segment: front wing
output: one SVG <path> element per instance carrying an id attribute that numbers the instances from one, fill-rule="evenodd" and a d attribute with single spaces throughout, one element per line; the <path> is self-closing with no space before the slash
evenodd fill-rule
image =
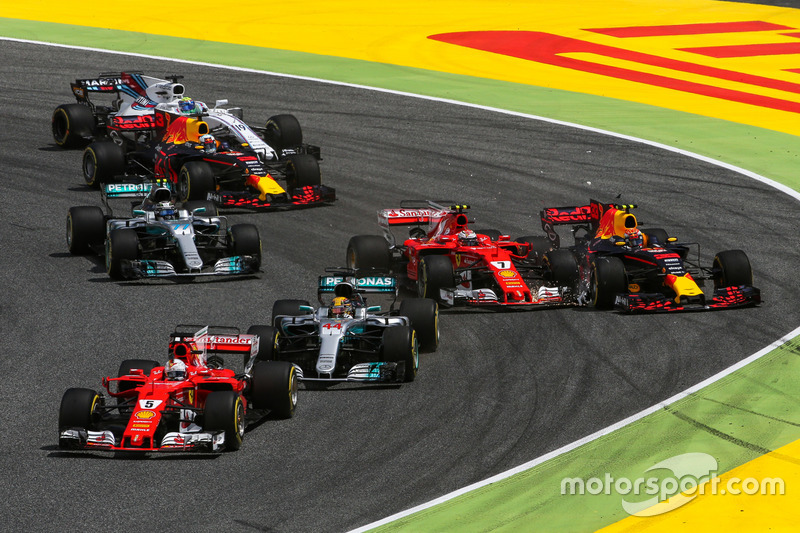
<path id="1" fill-rule="evenodd" d="M 59 445 L 62 449 L 81 450 L 116 451 L 145 452 L 219 452 L 223 450 L 225 445 L 225 436 L 224 431 L 188 433 L 171 432 L 166 434 L 156 446 L 151 443 L 143 443 L 150 445 L 135 446 L 126 439 L 120 442 L 110 430 L 94 431 L 78 428 L 61 430 L 59 437 Z"/>
<path id="2" fill-rule="evenodd" d="M 703 303 L 689 304 L 679 304 L 672 299 L 660 293 L 635 293 L 618 295 L 615 300 L 615 308 L 627 313 L 652 313 L 682 311 L 702 311 L 749 307 L 757 305 L 761 302 L 760 290 L 750 286 L 741 286 L 739 287 L 716 288 L 711 299 Z"/>
<path id="3" fill-rule="evenodd" d="M 536 307 L 556 307 L 573 306 L 577 304 L 569 287 L 550 287 L 542 286 L 536 291 L 531 293 L 533 297 L 531 301 L 501 301 L 492 289 L 466 289 L 452 288 L 440 289 L 440 298 L 445 305 L 453 306 L 527 308 Z"/>
<path id="4" fill-rule="evenodd" d="M 201 276 L 230 276 L 255 274 L 259 271 L 258 262 L 253 256 L 233 256 L 220 259 L 199 271 L 177 272 L 171 262 L 160 260 L 134 260 L 126 261 L 122 267 L 122 274 L 126 279 L 160 278 L 194 277 Z"/>
<path id="5" fill-rule="evenodd" d="M 305 376 L 302 369 L 299 365 L 294 365 L 298 379 L 305 382 L 324 382 L 331 383 L 342 382 L 387 383 L 402 382 L 404 377 L 405 370 L 397 362 L 373 362 L 369 363 L 359 363 L 350 368 L 345 376 L 335 377 L 315 377 Z"/>
<path id="6" fill-rule="evenodd" d="M 222 190 L 208 194 L 208 199 L 214 202 L 221 207 L 254 209 L 255 210 L 284 210 L 318 206 L 331 203 L 336 200 L 335 189 L 322 185 L 314 185 L 295 190 L 291 196 L 280 195 L 262 200 L 255 194 L 248 191 L 228 191 Z"/>

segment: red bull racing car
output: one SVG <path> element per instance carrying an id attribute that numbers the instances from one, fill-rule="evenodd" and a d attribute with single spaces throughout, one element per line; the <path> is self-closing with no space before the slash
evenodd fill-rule
<path id="1" fill-rule="evenodd" d="M 700 267 L 699 243 L 680 243 L 663 229 L 657 228 L 641 230 L 635 215 L 631 211 L 636 205 L 604 204 L 591 199 L 589 205 L 546 208 L 541 212 L 542 226 L 554 249 L 560 247 L 560 238 L 554 227 L 560 225 L 572 225 L 574 245 L 562 249 L 571 251 L 577 259 L 580 273 L 576 290 L 580 303 L 602 309 L 616 308 L 625 312 L 634 313 L 724 309 L 758 305 L 761 300 L 759 289 L 754 287 L 751 263 L 743 250 L 730 250 L 719 252 L 714 258 L 711 267 Z M 705 281 L 713 281 L 713 289 L 708 295 L 703 289 Z"/>
<path id="2" fill-rule="evenodd" d="M 265 360 L 259 356 L 259 335 L 241 334 L 237 328 L 178 326 L 171 336 L 168 362 L 163 365 L 158 361 L 134 359 L 122 361 L 117 376 L 102 379 L 106 395 L 87 388 L 70 388 L 63 394 L 59 414 L 59 447 L 63 449 L 138 452 L 215 452 L 237 450 L 241 446 L 247 422 L 261 421 L 268 413 L 282 419 L 294 416 L 297 400 L 297 381 L 294 367 L 288 362 Z M 243 374 L 226 367 L 222 354 L 243 357 Z"/>
<path id="3" fill-rule="evenodd" d="M 378 211 L 379 222 L 384 232 L 384 236 L 362 235 L 351 237 L 347 250 L 347 267 L 359 269 L 393 270 L 408 287 L 424 298 L 431 298 L 450 306 L 465 306 L 520 308 L 574 305 L 576 301 L 573 291 L 578 275 L 578 268 L 574 255 L 565 250 L 553 250 L 545 237 L 523 237 L 513 240 L 496 230 L 472 230 L 466 212 L 469 206 L 461 205 L 445 206 L 429 202 L 403 202 L 399 208 Z M 408 239 L 398 242 L 391 230 L 398 226 L 411 227 Z"/>

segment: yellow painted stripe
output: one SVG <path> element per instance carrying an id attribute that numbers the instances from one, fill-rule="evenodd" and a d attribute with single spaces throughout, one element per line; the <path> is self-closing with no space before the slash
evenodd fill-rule
<path id="1" fill-rule="evenodd" d="M 494 4 L 479 0 L 379 2 L 368 0 L 325 2 L 317 0 L 289 1 L 268 4 L 255 0 L 240 0 L 234 13 L 160 7 L 152 9 L 98 0 L 85 0 L 77 10 L 74 4 L 35 0 L 27 2 L 5 2 L 0 10 L 3 17 L 90 26 L 322 54 L 487 78 L 586 93 L 649 104 L 797 134 L 797 113 L 738 103 L 501 55 L 429 39 L 434 34 L 495 30 L 542 32 L 645 54 L 792 83 L 800 83 L 800 74 L 786 71 L 800 68 L 800 55 L 780 55 L 718 59 L 679 50 L 685 48 L 800 41 L 780 31 L 742 32 L 673 36 L 621 38 L 588 31 L 593 28 L 761 21 L 800 29 L 800 12 L 791 9 L 700 0 L 632 0 L 628 1 L 582 0 L 576 9 L 571 2 L 514 0 Z M 619 59 L 591 53 L 571 53 L 566 57 L 735 90 L 800 104 L 800 94 L 791 90 L 768 88 Z"/>

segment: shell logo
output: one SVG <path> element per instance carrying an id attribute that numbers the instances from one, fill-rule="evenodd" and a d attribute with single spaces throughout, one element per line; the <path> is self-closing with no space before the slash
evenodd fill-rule
<path id="1" fill-rule="evenodd" d="M 152 411 L 148 410 L 144 410 L 137 412 L 135 415 L 136 418 L 142 420 L 148 420 L 154 418 L 156 415 L 156 413 Z"/>
<path id="2" fill-rule="evenodd" d="M 638 284 L 634 283 L 630 283 L 628 289 L 629 287 L 629 291 L 633 293 L 637 293 L 641 291 L 641 287 Z"/>
<path id="3" fill-rule="evenodd" d="M 506 278 L 506 279 L 516 277 L 517 275 L 518 274 L 514 271 L 510 270 L 502 270 L 498 272 L 499 277 Z"/>

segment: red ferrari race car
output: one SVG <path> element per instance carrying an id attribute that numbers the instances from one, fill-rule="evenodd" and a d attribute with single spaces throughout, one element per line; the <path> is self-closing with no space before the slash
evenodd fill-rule
<path id="1" fill-rule="evenodd" d="M 580 303 L 602 309 L 616 308 L 631 313 L 724 309 L 758 305 L 761 300 L 759 289 L 754 287 L 751 263 L 743 250 L 730 250 L 719 252 L 714 258 L 711 267 L 700 267 L 699 243 L 679 243 L 662 228 L 640 229 L 636 216 L 631 211 L 636 205 L 604 204 L 591 199 L 589 205 L 546 208 L 541 212 L 542 226 L 554 249 L 560 248 L 560 238 L 554 227 L 560 225 L 573 225 L 574 245 L 562 249 L 575 254 L 580 270 L 577 291 Z M 713 281 L 713 292 L 707 296 L 702 287 L 707 280 Z"/>
<path id="2" fill-rule="evenodd" d="M 237 328 L 178 326 L 171 336 L 169 359 L 165 365 L 156 361 L 135 359 L 122 361 L 117 377 L 105 377 L 101 383 L 114 402 L 108 402 L 103 394 L 87 388 L 70 388 L 63 394 L 59 415 L 59 447 L 63 449 L 139 452 L 215 452 L 240 449 L 247 423 L 261 420 L 269 413 L 279 418 L 290 418 L 294 415 L 297 399 L 297 380 L 294 367 L 289 362 L 262 360 L 259 356 L 259 335 L 241 334 Z M 243 356 L 244 372 L 239 374 L 224 365 L 224 354 Z"/>
<path id="3" fill-rule="evenodd" d="M 349 268 L 394 271 L 410 290 L 415 290 L 422 298 L 431 298 L 450 306 L 464 305 L 468 306 L 522 308 L 575 305 L 573 290 L 579 272 L 575 258 L 568 250 L 550 250 L 551 245 L 545 237 L 521 237 L 514 240 L 496 230 L 471 230 L 466 205 L 445 206 L 429 202 L 402 202 L 399 208 L 378 211 L 379 222 L 384 232 L 384 236 L 360 235 L 350 238 L 347 250 L 347 264 Z M 410 236 L 399 244 L 390 229 L 397 226 L 411 226 Z"/>

